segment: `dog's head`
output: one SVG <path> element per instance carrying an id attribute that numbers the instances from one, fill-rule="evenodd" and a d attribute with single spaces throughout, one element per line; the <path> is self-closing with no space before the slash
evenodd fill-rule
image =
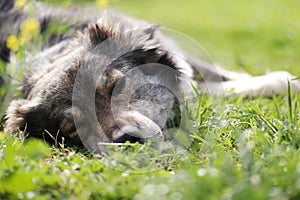
<path id="1" fill-rule="evenodd" d="M 133 19 L 115 12 L 110 11 L 103 14 L 97 22 L 92 24 L 75 39 L 67 42 L 65 47 L 54 53 L 44 57 L 49 60 L 45 68 L 45 61 L 38 63 L 26 79 L 24 89 L 27 100 L 13 101 L 7 112 L 7 118 L 6 125 L 8 132 L 14 132 L 18 129 L 25 130 L 34 136 L 41 136 L 41 132 L 47 132 L 44 137 L 50 137 L 58 135 L 64 137 L 66 142 L 75 143 L 79 136 L 81 141 L 93 150 L 98 151 L 103 150 L 97 143 L 104 142 L 144 141 L 145 139 L 162 135 L 162 131 L 175 116 L 174 108 L 179 101 L 181 94 L 180 78 L 186 76 L 180 69 L 177 62 L 180 58 L 175 58 L 166 44 L 166 38 L 162 36 L 157 25 L 153 25 L 146 22 Z M 53 136 L 46 136 L 49 132 Z"/>

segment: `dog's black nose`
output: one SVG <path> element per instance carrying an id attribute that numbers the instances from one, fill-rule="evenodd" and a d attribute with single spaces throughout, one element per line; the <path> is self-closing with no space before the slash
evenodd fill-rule
<path id="1" fill-rule="evenodd" d="M 132 133 L 124 133 L 124 134 L 114 140 L 115 143 L 126 143 L 124 142 L 128 141 L 132 143 L 138 142 L 142 144 L 146 141 L 144 140 L 146 139 L 134 136 L 136 134 Z"/>

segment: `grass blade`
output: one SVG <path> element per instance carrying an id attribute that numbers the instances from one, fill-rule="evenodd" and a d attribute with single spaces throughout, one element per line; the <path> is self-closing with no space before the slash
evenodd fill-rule
<path id="1" fill-rule="evenodd" d="M 275 94 L 273 93 L 272 97 L 273 99 L 274 106 L 277 114 L 277 118 L 281 120 L 282 119 L 281 116 L 280 110 L 277 99 Z"/>
<path id="2" fill-rule="evenodd" d="M 294 121 L 293 120 L 293 114 L 292 99 L 292 90 L 290 85 L 290 81 L 288 79 L 288 100 L 289 112 L 290 122 Z"/>

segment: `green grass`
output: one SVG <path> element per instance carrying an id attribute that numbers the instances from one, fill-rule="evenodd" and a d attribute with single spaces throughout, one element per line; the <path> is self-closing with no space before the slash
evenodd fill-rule
<path id="1" fill-rule="evenodd" d="M 25 141 L 6 136 L 0 135 L 0 199 L 206 199 L 300 199 L 300 136 L 299 105 L 300 96 L 291 93 L 269 99 L 259 98 L 244 99 L 237 97 L 225 99 L 214 99 L 210 97 L 199 96 L 195 107 L 190 108 L 188 114 L 193 120 L 189 124 L 192 142 L 185 155 L 177 155 L 171 148 L 164 151 L 164 157 L 148 145 L 137 145 L 126 147 L 112 147 L 110 156 L 98 159 L 82 149 L 50 147 L 42 141 Z M 300 53 L 300 17 L 299 13 L 300 2 L 296 0 L 278 0 L 270 1 L 264 0 L 242 1 L 237 0 L 187 1 L 172 0 L 162 1 L 115 0 L 110 2 L 112 6 L 128 14 L 155 22 L 163 22 L 166 27 L 177 30 L 193 38 L 206 49 L 214 61 L 221 63 L 229 69 L 242 70 L 257 74 L 272 70 L 288 70 L 296 75 L 300 75 L 299 57 Z M 61 6 L 60 1 L 51 3 Z"/>

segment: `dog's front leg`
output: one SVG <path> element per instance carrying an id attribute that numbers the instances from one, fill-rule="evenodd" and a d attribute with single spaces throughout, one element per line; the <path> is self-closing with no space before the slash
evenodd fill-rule
<path id="1" fill-rule="evenodd" d="M 290 85 L 293 92 L 300 92 L 300 82 L 297 80 L 295 80 L 295 77 L 289 73 L 284 71 L 278 71 L 276 72 L 270 73 L 262 76 L 252 77 L 237 80 L 233 80 L 220 82 L 201 82 L 199 87 L 202 89 L 206 89 L 208 93 L 215 95 L 222 95 L 229 96 L 233 94 L 239 94 L 246 97 L 251 96 L 259 96 L 270 97 L 274 94 L 278 95 L 283 93 L 287 93 L 288 89 L 288 82 L 290 82 Z"/>

